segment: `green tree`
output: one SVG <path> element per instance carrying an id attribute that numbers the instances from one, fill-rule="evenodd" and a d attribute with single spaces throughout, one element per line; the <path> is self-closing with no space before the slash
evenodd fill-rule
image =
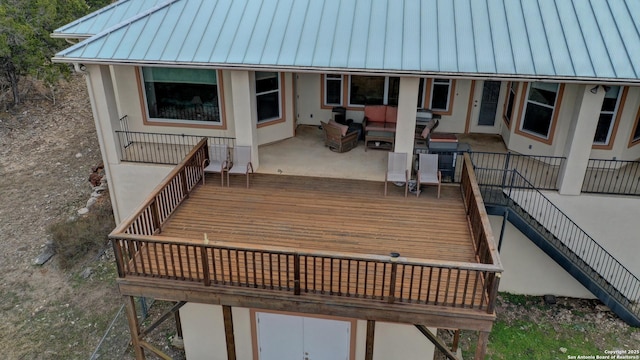
<path id="1" fill-rule="evenodd" d="M 56 51 L 62 49 L 65 45 L 64 41 L 50 38 L 50 33 L 55 29 L 87 13 L 90 9 L 85 0 L 1 0 L 0 5 L 0 66 L 1 76 L 12 89 L 14 106 L 20 103 L 20 95 L 18 89 L 18 82 L 22 76 L 29 75 L 45 81 L 53 89 L 63 74 L 68 74 L 68 67 L 58 64 L 53 64 L 50 60 Z"/>

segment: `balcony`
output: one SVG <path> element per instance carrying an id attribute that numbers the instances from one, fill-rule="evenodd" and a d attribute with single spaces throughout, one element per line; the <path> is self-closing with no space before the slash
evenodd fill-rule
<path id="1" fill-rule="evenodd" d="M 495 318 L 494 306 L 502 268 L 468 154 L 464 155 L 460 184 L 443 186 L 441 199 L 436 199 L 434 189 L 427 188 L 420 197 L 403 197 L 403 188 L 393 188 L 388 197 L 383 197 L 383 182 L 372 181 L 261 174 L 253 174 L 250 190 L 245 188 L 243 178 L 232 178 L 231 187 L 220 187 L 218 179 L 203 184 L 200 165 L 207 155 L 207 141 L 203 139 L 152 193 L 133 215 L 121 223 L 111 235 L 118 267 L 120 293 L 129 296 L 145 296 L 174 301 L 185 301 L 332 315 L 442 327 L 489 331 Z"/>

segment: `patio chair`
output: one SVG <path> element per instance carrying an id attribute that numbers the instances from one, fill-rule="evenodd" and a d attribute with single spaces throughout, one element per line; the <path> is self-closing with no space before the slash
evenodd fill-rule
<path id="1" fill-rule="evenodd" d="M 425 154 L 421 153 L 419 156 L 419 166 L 417 174 L 417 183 L 416 196 L 418 197 L 420 193 L 420 184 L 434 185 L 438 185 L 438 190 L 437 197 L 440 198 L 441 173 L 438 169 L 438 154 Z"/>
<path id="2" fill-rule="evenodd" d="M 221 186 L 225 185 L 224 184 L 224 172 L 228 166 L 228 144 L 213 144 L 208 146 L 209 152 L 209 158 L 204 160 L 202 164 L 203 172 L 206 173 L 221 173 Z M 203 173 L 202 183 L 205 184 L 205 177 Z"/>
<path id="3" fill-rule="evenodd" d="M 227 186 L 229 186 L 229 174 L 242 174 L 246 175 L 246 187 L 249 188 L 249 177 L 250 173 L 253 173 L 253 169 L 251 161 L 251 146 L 235 146 L 233 149 L 233 156 L 231 166 L 227 171 Z"/>
<path id="4" fill-rule="evenodd" d="M 407 167 L 407 153 L 390 152 L 388 155 L 388 167 L 387 171 L 385 175 L 385 180 L 384 195 L 387 196 L 387 182 L 404 182 L 405 186 L 405 197 L 407 197 L 409 177 L 409 171 Z"/>

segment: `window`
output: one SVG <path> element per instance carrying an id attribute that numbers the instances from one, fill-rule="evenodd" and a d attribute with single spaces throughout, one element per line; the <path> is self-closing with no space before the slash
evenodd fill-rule
<path id="1" fill-rule="evenodd" d="M 619 86 L 610 86 L 606 92 L 600 114 L 594 138 L 594 145 L 608 145 L 611 139 L 612 131 L 619 105 L 621 92 Z"/>
<path id="2" fill-rule="evenodd" d="M 324 105 L 331 106 L 342 106 L 343 90 L 343 75 L 327 74 L 324 77 Z"/>
<path id="3" fill-rule="evenodd" d="M 142 73 L 147 113 L 149 118 L 156 121 L 175 122 L 195 122 L 205 124 L 221 123 L 219 92 L 217 78 L 217 72 L 213 70 L 174 68 L 142 67 Z"/>
<path id="4" fill-rule="evenodd" d="M 256 92 L 258 123 L 281 119 L 281 107 L 280 84 L 280 77 L 278 72 L 255 72 L 256 84 Z"/>
<path id="5" fill-rule="evenodd" d="M 451 79 L 433 79 L 432 83 L 430 105 L 431 110 L 437 111 L 441 111 L 445 112 L 449 110 L 450 91 L 451 85 Z"/>
<path id="6" fill-rule="evenodd" d="M 508 89 L 507 100 L 505 103 L 505 107 L 503 116 L 506 124 L 510 126 L 514 108 L 515 100 L 517 92 L 518 84 L 517 82 L 510 82 Z"/>
<path id="7" fill-rule="evenodd" d="M 349 91 L 349 106 L 378 105 L 398 105 L 399 86 L 400 77 L 362 76 L 352 75 L 350 76 Z"/>
<path id="8" fill-rule="evenodd" d="M 532 135 L 548 139 L 551 131 L 551 127 L 553 120 L 556 102 L 559 91 L 559 84 L 555 83 L 550 83 L 534 82 L 529 84 L 528 92 L 526 100 L 524 113 L 521 126 L 521 130 Z"/>

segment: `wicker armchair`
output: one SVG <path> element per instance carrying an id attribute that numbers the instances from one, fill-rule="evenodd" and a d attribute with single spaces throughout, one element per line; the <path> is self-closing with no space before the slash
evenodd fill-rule
<path id="1" fill-rule="evenodd" d="M 354 131 L 350 133 L 343 135 L 343 130 L 340 126 L 348 127 L 345 125 L 335 125 L 331 123 L 327 123 L 321 122 L 322 128 L 324 132 L 325 142 L 325 146 L 329 147 L 333 151 L 341 153 L 346 152 L 356 147 L 358 142 L 358 131 Z"/>

